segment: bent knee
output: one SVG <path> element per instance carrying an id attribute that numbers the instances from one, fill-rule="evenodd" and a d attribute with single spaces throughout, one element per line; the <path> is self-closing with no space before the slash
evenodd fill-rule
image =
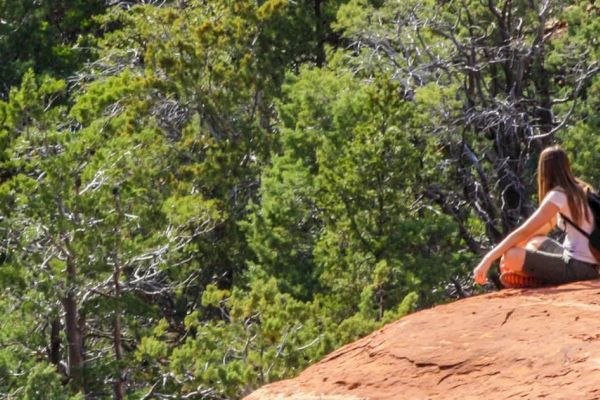
<path id="1" fill-rule="evenodd" d="M 522 271 L 526 253 L 525 249 L 514 247 L 506 251 L 502 257 L 501 262 L 501 269 L 503 272 L 508 271 Z"/>
<path id="2" fill-rule="evenodd" d="M 534 237 L 530 239 L 527 243 L 525 247 L 525 249 L 530 250 L 537 250 L 542 244 L 542 243 L 548 239 L 546 236 L 534 236 Z"/>

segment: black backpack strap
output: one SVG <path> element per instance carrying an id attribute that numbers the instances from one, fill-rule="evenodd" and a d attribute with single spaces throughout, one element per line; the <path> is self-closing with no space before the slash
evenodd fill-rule
<path id="1" fill-rule="evenodd" d="M 590 234 L 587 233 L 576 224 L 570 219 L 563 214 L 561 213 L 559 213 L 563 219 L 569 223 L 581 233 L 586 237 L 589 239 L 590 238 Z"/>

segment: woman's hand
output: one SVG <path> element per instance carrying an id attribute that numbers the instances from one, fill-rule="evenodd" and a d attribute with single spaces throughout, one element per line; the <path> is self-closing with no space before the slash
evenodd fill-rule
<path id="1" fill-rule="evenodd" d="M 474 270 L 474 279 L 477 284 L 484 285 L 487 281 L 487 274 L 494 260 L 490 260 L 488 257 L 484 257 Z"/>

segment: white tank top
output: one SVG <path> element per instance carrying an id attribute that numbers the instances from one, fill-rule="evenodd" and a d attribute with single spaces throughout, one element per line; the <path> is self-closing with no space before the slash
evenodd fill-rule
<path id="1" fill-rule="evenodd" d="M 563 245 L 565 254 L 570 257 L 582 261 L 594 264 L 598 263 L 590 251 L 588 245 L 590 240 L 569 223 L 567 222 L 558 214 L 557 217 L 557 226 L 565 231 L 566 233 Z M 542 203 L 550 202 L 559 207 L 559 212 L 563 214 L 578 225 L 584 232 L 589 233 L 593 230 L 593 221 L 591 211 L 587 205 L 590 217 L 587 221 L 584 214 L 581 216 L 580 221 L 575 221 L 572 215 L 568 204 L 568 200 L 566 194 L 558 190 L 551 190 L 546 195 Z"/>

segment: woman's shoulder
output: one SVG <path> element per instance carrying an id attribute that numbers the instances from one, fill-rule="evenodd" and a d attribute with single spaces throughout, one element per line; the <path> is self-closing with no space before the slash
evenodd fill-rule
<path id="1" fill-rule="evenodd" d="M 552 189 L 548 191 L 544 199 L 544 202 L 551 202 L 555 204 L 560 208 L 561 208 L 566 204 L 568 200 L 565 192 L 563 188 L 559 186 L 557 186 Z"/>
<path id="2" fill-rule="evenodd" d="M 560 186 L 556 186 L 547 192 L 546 197 L 551 195 L 554 196 L 558 196 L 563 195 L 561 196 L 566 196 L 566 192 L 564 188 Z"/>

